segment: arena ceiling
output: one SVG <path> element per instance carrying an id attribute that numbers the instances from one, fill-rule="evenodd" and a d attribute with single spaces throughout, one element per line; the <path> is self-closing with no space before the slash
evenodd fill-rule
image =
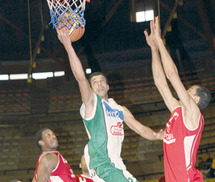
<path id="1" fill-rule="evenodd" d="M 56 35 L 56 32 L 49 23 L 50 19 L 48 6 L 45 0 L 0 0 L 0 37 L 1 41 L 0 50 L 0 55 L 1 73 L 8 72 L 16 72 L 19 67 L 11 67 L 18 62 L 27 65 L 28 71 L 32 71 L 34 62 L 38 63 L 42 60 L 50 59 L 63 67 L 68 66 L 63 49 Z M 132 3 L 141 1 L 139 0 L 91 0 L 91 2 L 86 4 L 85 16 L 86 22 L 86 27 L 84 36 L 78 41 L 72 44 L 79 55 L 85 55 L 88 62 L 97 55 L 107 54 L 112 55 L 117 52 L 131 51 L 135 53 L 144 48 L 148 47 L 145 41 L 143 30 L 149 27 L 149 22 L 137 23 L 131 21 Z M 214 23 L 215 17 L 215 0 L 153 0 L 155 12 L 160 16 L 163 35 L 166 40 L 166 44 L 170 47 L 179 47 L 182 57 L 190 52 L 183 47 L 185 43 L 191 45 L 199 44 L 203 53 L 209 51 L 214 55 L 214 49 L 215 43 L 214 39 L 215 27 Z M 172 25 L 172 30 L 168 32 L 168 25 Z M 126 61 L 123 56 L 119 61 Z M 173 18 L 176 11 L 177 13 L 177 18 Z M 88 63 L 96 65 L 95 58 L 93 63 Z M 53 69 L 48 66 L 45 67 L 48 69 Z M 143 2 L 147 0 L 140 0 Z"/>

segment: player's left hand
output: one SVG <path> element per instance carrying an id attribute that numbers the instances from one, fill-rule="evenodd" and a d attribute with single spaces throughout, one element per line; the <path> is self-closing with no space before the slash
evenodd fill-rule
<path id="1" fill-rule="evenodd" d="M 164 134 L 164 130 L 162 128 L 159 132 L 155 133 L 154 134 L 156 138 L 156 139 L 161 140 L 163 140 Z"/>
<path id="2" fill-rule="evenodd" d="M 153 30 L 151 27 L 151 31 L 150 35 L 147 29 L 144 31 L 144 36 L 145 34 L 147 44 L 152 48 L 150 49 L 157 49 L 157 46 L 153 39 L 154 33 L 153 34 Z M 153 26 L 151 25 L 152 23 L 151 21 L 150 25 Z"/>

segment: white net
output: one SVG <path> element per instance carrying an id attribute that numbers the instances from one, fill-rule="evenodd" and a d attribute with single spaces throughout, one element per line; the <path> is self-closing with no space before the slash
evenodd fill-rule
<path id="1" fill-rule="evenodd" d="M 47 0 L 48 5 L 50 10 L 51 20 L 50 24 L 51 23 L 53 24 L 53 28 L 58 29 L 62 28 L 63 26 L 67 31 L 67 28 L 71 32 L 76 28 L 81 28 L 85 27 L 85 23 L 84 14 L 86 0 Z"/>

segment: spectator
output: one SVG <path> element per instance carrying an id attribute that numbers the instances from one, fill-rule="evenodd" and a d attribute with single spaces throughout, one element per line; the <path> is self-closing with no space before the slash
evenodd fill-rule
<path id="1" fill-rule="evenodd" d="M 202 157 L 197 158 L 199 159 L 198 166 L 196 167 L 200 170 L 205 170 L 206 163 L 205 162 Z"/>
<path id="2" fill-rule="evenodd" d="M 214 172 L 215 174 L 215 158 L 213 158 L 210 171 L 209 174 L 210 174 L 210 178 L 214 178 L 215 176 Z"/>
<path id="3" fill-rule="evenodd" d="M 206 166 L 205 165 L 206 169 L 206 170 L 210 169 L 212 164 L 213 159 L 211 158 L 210 153 L 207 153 Z"/>

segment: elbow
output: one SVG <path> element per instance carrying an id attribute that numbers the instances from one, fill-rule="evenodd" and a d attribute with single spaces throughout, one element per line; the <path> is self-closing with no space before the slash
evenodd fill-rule
<path id="1" fill-rule="evenodd" d="M 171 80 L 175 79 L 176 76 L 178 76 L 178 71 L 176 67 L 177 66 L 173 66 L 171 69 L 165 70 L 165 72 L 167 79 Z"/>
<path id="2" fill-rule="evenodd" d="M 178 77 L 178 72 L 174 70 L 172 71 L 170 71 L 166 73 L 166 75 L 167 79 L 171 81 L 172 80 L 174 80 L 177 75 Z"/>
<path id="3" fill-rule="evenodd" d="M 83 74 L 78 74 L 74 76 L 77 78 L 75 79 L 79 82 L 83 82 L 88 80 L 87 79 L 85 75 Z"/>
<path id="4" fill-rule="evenodd" d="M 155 85 L 158 89 L 162 87 L 162 86 L 167 84 L 167 82 L 166 78 L 164 79 L 161 78 L 157 80 L 154 82 Z"/>

